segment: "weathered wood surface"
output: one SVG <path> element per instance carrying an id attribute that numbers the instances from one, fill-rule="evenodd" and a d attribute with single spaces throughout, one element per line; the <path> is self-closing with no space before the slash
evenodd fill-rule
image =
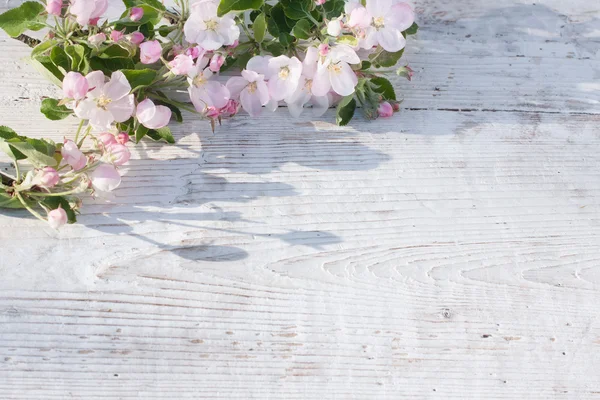
<path id="1" fill-rule="evenodd" d="M 598 399 L 600 393 L 600 7 L 589 0 L 520 2 L 516 0 L 426 0 L 416 4 L 422 29 L 409 46 L 406 59 L 419 72 L 412 83 L 397 81 L 406 99 L 403 112 L 393 119 L 369 123 L 360 119 L 347 128 L 334 127 L 332 112 L 319 121 L 289 119 L 286 110 L 255 120 L 240 116 L 213 135 L 204 123 L 189 121 L 176 129 L 178 146 L 141 145 L 113 204 L 88 203 L 78 224 L 55 233 L 20 212 L 2 212 L 0 219 L 0 399 Z M 24 134 L 61 138 L 75 122 L 49 123 L 38 112 L 40 97 L 54 90 L 20 60 L 29 49 L 0 36 L 0 120 Z"/>

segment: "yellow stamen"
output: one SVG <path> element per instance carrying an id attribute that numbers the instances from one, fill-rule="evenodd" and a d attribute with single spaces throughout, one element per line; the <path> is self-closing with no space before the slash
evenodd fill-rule
<path id="1" fill-rule="evenodd" d="M 290 73 L 290 71 L 288 67 L 286 66 L 281 68 L 279 74 L 278 74 L 280 79 L 285 80 L 287 79 Z"/>
<path id="2" fill-rule="evenodd" d="M 256 82 L 251 82 L 247 87 L 249 93 L 251 94 L 255 93 L 257 89 L 257 85 Z"/>
<path id="3" fill-rule="evenodd" d="M 385 20 L 384 17 L 380 16 L 380 17 L 373 18 L 373 25 L 377 28 L 383 28 L 385 24 Z"/>
<path id="4" fill-rule="evenodd" d="M 105 111 L 107 107 L 112 101 L 113 100 L 104 96 L 100 96 L 100 97 L 96 99 L 96 102 L 98 107 L 104 109 Z"/>
<path id="5" fill-rule="evenodd" d="M 218 21 L 217 21 L 213 19 L 213 20 L 204 21 L 206 25 L 206 28 L 209 30 L 215 31 L 217 29 L 218 25 Z"/>

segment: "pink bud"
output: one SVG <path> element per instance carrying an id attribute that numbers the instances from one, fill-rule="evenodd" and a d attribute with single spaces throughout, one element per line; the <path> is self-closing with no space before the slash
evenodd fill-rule
<path id="1" fill-rule="evenodd" d="M 319 45 L 318 49 L 321 56 L 327 56 L 330 50 L 330 48 L 328 44 L 323 43 Z"/>
<path id="2" fill-rule="evenodd" d="M 98 140 L 106 147 L 117 143 L 117 140 L 113 134 L 108 132 L 106 132 L 99 135 L 98 136 Z"/>
<path id="3" fill-rule="evenodd" d="M 64 209 L 60 208 L 58 208 L 48 212 L 47 219 L 49 224 L 53 229 L 57 229 L 66 224 L 66 223 L 68 219 L 67 215 Z"/>
<path id="4" fill-rule="evenodd" d="M 234 42 L 234 43 L 229 46 L 226 47 L 229 49 L 235 49 L 239 44 L 239 40 L 236 39 Z"/>
<path id="5" fill-rule="evenodd" d="M 191 56 L 194 60 L 200 57 L 200 58 L 203 57 L 206 52 L 206 50 L 199 46 L 195 46 L 195 47 L 188 48 L 185 52 L 185 54 Z"/>
<path id="6" fill-rule="evenodd" d="M 88 40 L 93 46 L 98 46 L 103 43 L 106 39 L 106 35 L 103 33 L 99 33 L 89 37 Z"/>
<path id="7" fill-rule="evenodd" d="M 321 5 L 325 4 L 327 0 L 315 0 L 315 4 L 319 6 L 320 5 Z"/>
<path id="8" fill-rule="evenodd" d="M 97 25 L 99 21 L 100 17 L 96 17 L 91 19 L 90 19 L 88 23 L 88 25 L 93 26 L 97 26 Z"/>
<path id="9" fill-rule="evenodd" d="M 177 44 L 172 47 L 171 51 L 174 56 L 185 53 L 184 52 L 184 47 L 181 45 Z"/>
<path id="10" fill-rule="evenodd" d="M 217 53 L 213 55 L 210 62 L 209 69 L 213 72 L 219 72 L 221 68 L 225 61 L 225 57 L 222 55 Z"/>
<path id="11" fill-rule="evenodd" d="M 130 15 L 130 19 L 135 22 L 141 20 L 144 14 L 144 10 L 142 8 L 138 7 L 133 7 L 131 10 Z"/>
<path id="12" fill-rule="evenodd" d="M 414 74 L 414 70 L 413 70 L 407 65 L 408 66 L 401 67 L 395 72 L 400 76 L 404 77 L 410 81 L 411 81 Z"/>
<path id="13" fill-rule="evenodd" d="M 128 162 L 131 156 L 129 149 L 124 145 L 118 143 L 114 143 L 107 147 L 106 152 L 106 156 L 108 161 L 114 165 L 118 166 L 124 164 Z"/>
<path id="14" fill-rule="evenodd" d="M 145 38 L 143 33 L 137 31 L 132 33 L 131 33 L 128 38 L 131 43 L 135 45 L 138 45 L 143 42 L 143 41 Z"/>
<path id="15" fill-rule="evenodd" d="M 65 162 L 71 166 L 75 170 L 79 170 L 85 167 L 87 160 L 86 156 L 82 153 L 74 142 L 70 140 L 65 140 L 61 152 L 62 156 Z"/>
<path id="16" fill-rule="evenodd" d="M 161 44 L 156 40 L 140 43 L 140 59 L 141 63 L 146 64 L 152 64 L 158 61 L 162 54 L 162 49 Z"/>
<path id="17" fill-rule="evenodd" d="M 236 100 L 232 99 L 230 99 L 225 107 L 222 108 L 221 111 L 222 114 L 228 114 L 229 116 L 233 116 L 238 113 L 239 108 L 239 104 Z"/>
<path id="18" fill-rule="evenodd" d="M 380 103 L 378 110 L 379 117 L 386 118 L 393 116 L 394 112 L 392 105 L 388 102 L 386 102 L 388 101 Z"/>
<path id="19" fill-rule="evenodd" d="M 39 185 L 48 188 L 55 186 L 59 182 L 60 178 L 59 174 L 54 168 L 50 167 L 45 167 L 39 171 L 34 179 Z"/>
<path id="20" fill-rule="evenodd" d="M 172 112 L 168 107 L 160 105 L 156 106 L 150 99 L 146 99 L 137 105 L 136 116 L 139 122 L 147 128 L 152 129 L 159 129 L 166 126 L 170 120 Z"/>
<path id="21" fill-rule="evenodd" d="M 128 134 L 125 132 L 120 132 L 117 136 L 117 142 L 124 145 L 129 142 L 130 138 Z"/>
<path id="22" fill-rule="evenodd" d="M 113 30 L 110 35 L 112 41 L 117 42 L 123 38 L 124 36 L 123 32 L 117 30 Z"/>
<path id="23" fill-rule="evenodd" d="M 392 104 L 392 105 L 394 112 L 396 112 L 400 111 L 400 104 L 396 102 Z"/>
<path id="24" fill-rule="evenodd" d="M 213 106 L 210 106 L 206 108 L 205 115 L 207 118 L 214 119 L 218 118 L 220 115 L 220 110 L 219 110 Z"/>
<path id="25" fill-rule="evenodd" d="M 48 0 L 47 3 L 46 7 L 46 11 L 51 15 L 60 16 L 62 11 L 63 1 L 61 0 Z"/>
<path id="26" fill-rule="evenodd" d="M 121 181 L 121 177 L 115 167 L 109 164 L 101 164 L 90 174 L 90 178 L 92 186 L 95 190 L 103 192 L 107 192 L 111 191 L 115 189 L 120 185 Z"/>
<path id="27" fill-rule="evenodd" d="M 168 63 L 170 68 L 171 68 L 171 72 L 176 75 L 187 75 L 193 67 L 194 63 L 192 57 L 184 54 L 180 54 L 175 57 L 175 59 Z"/>
<path id="28" fill-rule="evenodd" d="M 70 71 L 66 74 L 63 80 L 62 84 L 64 97 L 69 99 L 80 100 L 86 97 L 86 95 L 89 89 L 89 85 L 86 77 L 79 73 Z"/>

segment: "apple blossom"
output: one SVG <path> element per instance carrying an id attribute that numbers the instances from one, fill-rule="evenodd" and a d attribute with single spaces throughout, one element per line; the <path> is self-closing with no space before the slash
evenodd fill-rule
<path id="1" fill-rule="evenodd" d="M 343 29 L 342 23 L 340 19 L 334 19 L 330 21 L 329 21 L 327 25 L 327 34 L 331 36 L 337 37 L 338 36 L 342 33 L 342 27 Z"/>
<path id="2" fill-rule="evenodd" d="M 303 62 L 303 70 L 299 85 L 294 93 L 285 99 L 289 111 L 292 116 L 296 118 L 300 116 L 303 111 L 305 105 L 310 102 L 313 105 L 312 114 L 317 117 L 322 115 L 326 112 L 330 105 L 330 99 L 328 95 L 318 96 L 313 95 L 312 91 L 313 79 L 318 67 L 319 51 L 316 47 L 309 47 L 306 52 L 306 56 Z"/>
<path id="3" fill-rule="evenodd" d="M 239 108 L 239 104 L 236 100 L 232 99 L 230 99 L 227 104 L 226 106 L 221 109 L 221 114 L 225 114 L 229 116 L 233 116 L 237 113 Z"/>
<path id="4" fill-rule="evenodd" d="M 113 30 L 110 35 L 112 41 L 117 42 L 120 40 L 124 37 L 124 33 L 122 31 L 114 30 Z"/>
<path id="5" fill-rule="evenodd" d="M 33 179 L 34 184 L 47 188 L 50 188 L 54 186 L 59 182 L 60 178 L 59 174 L 54 168 L 50 167 L 44 167 L 43 169 L 39 170 Z"/>
<path id="6" fill-rule="evenodd" d="M 270 94 L 272 100 L 277 101 L 281 100 L 293 94 L 298 86 L 301 74 L 302 74 L 302 63 L 295 57 L 290 58 L 284 55 L 268 59 L 268 85 Z"/>
<path id="7" fill-rule="evenodd" d="M 49 211 L 47 215 L 47 219 L 48 223 L 53 229 L 57 229 L 66 224 L 68 219 L 68 217 L 65 210 L 59 207 L 59 208 Z"/>
<path id="8" fill-rule="evenodd" d="M 142 19 L 142 18 L 144 14 L 144 10 L 140 7 L 132 7 L 130 11 L 130 20 L 136 22 Z"/>
<path id="9" fill-rule="evenodd" d="M 131 92 L 131 87 L 125 75 L 120 71 L 113 72 L 109 81 L 105 83 L 105 77 L 103 71 L 94 71 L 86 76 L 91 90 L 87 93 L 87 97 L 83 100 L 79 102 L 74 111 L 79 118 L 88 120 L 92 127 L 98 130 L 109 130 L 110 126 L 113 122 L 123 122 L 129 119 L 132 115 L 135 109 L 134 100 L 134 96 Z"/>
<path id="10" fill-rule="evenodd" d="M 87 158 L 81 151 L 78 147 L 76 143 L 71 140 L 65 140 L 61 149 L 61 154 L 64 161 L 68 164 L 76 171 L 81 169 L 85 167 L 87 163 Z"/>
<path id="11" fill-rule="evenodd" d="M 46 11 L 49 15 L 60 16 L 62 11 L 63 1 L 64 0 L 48 0 L 46 6 Z"/>
<path id="12" fill-rule="evenodd" d="M 143 64 L 152 64 L 158 61 L 162 54 L 162 48 L 160 42 L 156 40 L 145 42 L 139 45 L 140 51 L 140 62 Z"/>
<path id="13" fill-rule="evenodd" d="M 402 34 L 402 32 L 408 29 L 414 22 L 414 13 L 412 9 L 408 4 L 399 2 L 396 0 L 368 0 L 366 3 L 366 8 L 372 19 L 370 27 L 367 32 L 366 43 L 373 45 L 379 44 L 385 50 L 389 52 L 397 52 L 405 47 L 406 40 Z"/>
<path id="14" fill-rule="evenodd" d="M 129 142 L 130 138 L 130 136 L 125 132 L 120 132 L 117 136 L 116 138 L 117 142 L 124 145 L 125 144 Z"/>
<path id="15" fill-rule="evenodd" d="M 173 74 L 178 75 L 187 75 L 194 66 L 194 62 L 191 56 L 183 54 L 179 54 L 168 64 L 170 69 Z"/>
<path id="16" fill-rule="evenodd" d="M 81 25 L 84 26 L 90 23 L 90 20 L 93 20 L 102 16 L 106 11 L 108 7 L 108 0 L 72 0 L 69 12 L 76 17 L 77 22 Z"/>
<path id="17" fill-rule="evenodd" d="M 82 75 L 80 73 L 71 71 L 66 74 L 64 78 L 62 83 L 63 93 L 64 97 L 69 99 L 80 100 L 86 97 L 86 95 L 89 89 L 89 85 L 87 79 Z"/>
<path id="18" fill-rule="evenodd" d="M 109 132 L 105 132 L 98 135 L 98 139 L 103 145 L 105 147 L 109 146 L 113 144 L 117 143 L 117 141 L 116 136 Z"/>
<path id="19" fill-rule="evenodd" d="M 202 0 L 193 4 L 191 14 L 184 26 L 185 39 L 190 43 L 194 43 L 198 44 L 208 51 L 216 50 L 223 46 L 228 46 L 233 44 L 240 36 L 240 30 L 235 21 L 232 15 L 227 14 L 221 17 L 217 15 L 218 2 L 210 0 Z"/>
<path id="20" fill-rule="evenodd" d="M 318 6 L 325 4 L 327 0 L 315 0 L 315 4 Z"/>
<path id="21" fill-rule="evenodd" d="M 218 54 L 214 54 L 210 61 L 209 67 L 212 72 L 219 72 L 221 68 L 225 61 L 225 57 L 223 55 L 216 53 Z"/>
<path id="22" fill-rule="evenodd" d="M 386 118 L 392 117 L 394 113 L 394 109 L 390 103 L 386 101 L 381 103 L 380 104 L 378 108 L 378 113 L 379 117 Z"/>
<path id="23" fill-rule="evenodd" d="M 96 191 L 105 192 L 109 192 L 115 189 L 120 185 L 121 181 L 121 177 L 119 173 L 115 168 L 115 167 L 109 164 L 102 164 L 97 167 L 94 170 L 90 175 L 90 179 L 93 187 Z"/>
<path id="24" fill-rule="evenodd" d="M 242 71 L 242 77 L 233 77 L 229 79 L 226 85 L 233 97 L 239 96 L 242 108 L 249 114 L 254 117 L 257 116 L 261 113 L 261 108 L 269 103 L 270 98 L 269 93 L 269 89 L 264 79 L 264 75 L 247 69 Z"/>
<path id="25" fill-rule="evenodd" d="M 129 149 L 124 145 L 115 142 L 112 144 L 106 147 L 103 159 L 108 162 L 114 165 L 119 166 L 124 164 L 128 162 L 131 156 Z"/>
<path id="26" fill-rule="evenodd" d="M 97 33 L 97 34 L 89 36 L 88 41 L 89 41 L 91 45 L 96 46 L 96 47 L 103 43 L 107 38 L 105 34 L 103 33 Z"/>
<path id="27" fill-rule="evenodd" d="M 191 100 L 195 108 L 199 112 L 204 112 L 205 108 L 210 107 L 222 108 L 226 105 L 230 98 L 230 91 L 223 85 L 211 79 L 214 75 L 210 68 L 206 68 L 208 61 L 206 57 L 198 60 L 188 74 L 188 82 L 190 86 L 188 90 Z"/>
<path id="28" fill-rule="evenodd" d="M 199 58 L 203 58 L 206 53 L 206 50 L 199 46 L 195 46 L 188 48 L 185 52 L 185 54 L 191 56 L 193 60 L 195 60 Z"/>
<path id="29" fill-rule="evenodd" d="M 331 48 L 326 56 L 321 56 L 318 62 L 317 70 L 314 77 L 312 87 L 312 93 L 316 96 L 324 96 L 331 90 L 342 96 L 346 96 L 354 93 L 358 80 L 356 75 L 349 64 L 360 64 L 360 59 L 353 49 L 347 45 L 341 44 L 337 44 Z"/>
<path id="30" fill-rule="evenodd" d="M 137 107 L 136 116 L 139 122 L 148 129 L 159 129 L 165 127 L 170 121 L 172 113 L 168 107 L 160 105 L 155 105 L 153 101 L 149 99 L 146 99 L 139 103 Z"/>
<path id="31" fill-rule="evenodd" d="M 137 32 L 132 32 L 129 36 L 128 34 L 128 39 L 132 44 L 137 45 L 141 44 L 144 41 L 145 37 L 143 33 L 136 31 Z"/>

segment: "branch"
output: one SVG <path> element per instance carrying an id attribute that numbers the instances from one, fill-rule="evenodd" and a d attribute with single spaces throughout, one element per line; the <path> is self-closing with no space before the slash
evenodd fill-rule
<path id="1" fill-rule="evenodd" d="M 20 41 L 26 44 L 30 47 L 33 48 L 42 42 L 39 40 L 23 34 L 20 35 L 14 38 L 15 39 Z"/>

